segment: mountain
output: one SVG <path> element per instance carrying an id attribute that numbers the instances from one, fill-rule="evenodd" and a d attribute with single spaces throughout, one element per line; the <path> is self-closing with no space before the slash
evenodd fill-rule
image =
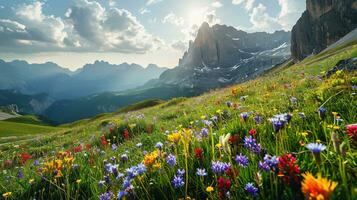
<path id="1" fill-rule="evenodd" d="M 307 0 L 307 6 L 306 10 L 293 28 L 292 31 L 291 46 L 292 58 L 295 60 L 300 60 L 312 54 L 319 53 L 327 47 L 335 42 L 357 27 L 357 0 Z"/>
<path id="2" fill-rule="evenodd" d="M 20 113 L 29 114 L 40 114 L 46 110 L 54 101 L 55 100 L 50 97 L 44 93 L 32 95 L 28 95 L 24 94 L 17 90 L 0 90 L 0 106 L 12 106 L 16 108 L 16 112 Z"/>
<path id="3" fill-rule="evenodd" d="M 147 88 L 143 89 L 138 89 L 122 92 L 108 92 L 91 95 L 86 97 L 68 100 L 60 100 L 53 103 L 43 114 L 47 119 L 56 124 L 61 124 L 71 122 L 82 119 L 92 117 L 101 113 L 113 112 L 118 110 L 120 108 L 147 99 L 152 99 L 159 98 L 163 100 L 171 99 L 175 97 L 192 96 L 200 94 L 193 90 L 179 88 L 175 86 L 169 85 L 164 85 L 160 87 Z"/>
<path id="4" fill-rule="evenodd" d="M 290 58 L 290 32 L 278 31 L 271 34 L 263 32 L 253 33 L 248 33 L 234 28 L 230 26 L 222 25 L 215 25 L 210 27 L 208 23 L 203 23 L 199 29 L 196 39 L 190 43 L 188 49 L 180 60 L 179 64 L 176 68 L 165 71 L 158 80 L 149 82 L 151 86 L 167 84 L 177 85 L 184 88 L 194 88 L 199 91 L 205 91 L 210 89 L 224 86 L 245 81 L 250 79 L 283 62 Z"/>
<path id="5" fill-rule="evenodd" d="M 118 65 L 109 64 L 108 62 L 101 61 L 97 61 L 92 64 L 88 64 L 75 72 L 70 71 L 61 67 L 54 63 L 34 64 L 30 64 L 24 61 L 19 61 L 7 62 L 0 60 L 0 68 L 1 72 L 0 79 L 0 89 L 15 89 L 25 94 L 31 94 L 46 93 L 54 99 L 68 99 L 77 98 L 97 93 L 109 91 L 120 91 L 137 87 L 144 84 L 151 79 L 158 78 L 161 73 L 167 69 L 165 68 L 161 68 L 155 65 L 151 64 L 146 68 L 136 64 L 131 64 L 125 63 Z"/>

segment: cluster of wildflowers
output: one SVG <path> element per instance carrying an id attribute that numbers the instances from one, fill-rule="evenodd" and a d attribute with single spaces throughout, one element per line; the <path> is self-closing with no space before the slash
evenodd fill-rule
<path id="1" fill-rule="evenodd" d="M 211 169 L 215 174 L 221 174 L 225 172 L 230 166 L 230 164 L 228 163 L 223 162 L 219 161 L 214 161 L 216 162 L 212 162 Z"/>
<path id="2" fill-rule="evenodd" d="M 300 169 L 296 162 L 296 158 L 291 154 L 286 154 L 279 157 L 278 168 L 279 170 L 278 175 L 284 182 L 288 184 L 293 183 L 298 183 L 300 179 Z"/>
<path id="3" fill-rule="evenodd" d="M 249 163 L 248 162 L 248 158 L 245 156 L 241 154 L 237 155 L 236 154 L 235 160 L 237 164 L 243 167 L 247 167 Z"/>
<path id="4" fill-rule="evenodd" d="M 275 115 L 271 118 L 268 120 L 272 123 L 274 131 L 277 132 L 278 132 L 288 123 L 289 123 L 292 117 L 292 115 L 288 113 L 283 113 L 285 114 L 281 114 Z"/>
<path id="5" fill-rule="evenodd" d="M 177 172 L 172 181 L 172 185 L 177 189 L 182 187 L 183 185 L 184 187 L 185 182 L 184 184 L 184 179 L 183 177 L 185 173 L 185 170 L 181 169 L 178 169 Z"/>
<path id="6" fill-rule="evenodd" d="M 244 139 L 244 147 L 248 149 L 254 153 L 260 153 L 261 151 L 261 145 L 255 141 L 257 140 L 255 139 L 251 136 L 246 136 Z"/>

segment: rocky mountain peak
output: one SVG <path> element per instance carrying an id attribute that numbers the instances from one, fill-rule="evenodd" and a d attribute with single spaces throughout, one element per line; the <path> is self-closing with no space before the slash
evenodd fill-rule
<path id="1" fill-rule="evenodd" d="M 307 0 L 306 6 L 306 10 L 293 28 L 292 33 L 291 49 L 293 60 L 301 60 L 312 54 L 320 52 L 330 45 L 334 43 L 357 27 L 357 0 Z"/>

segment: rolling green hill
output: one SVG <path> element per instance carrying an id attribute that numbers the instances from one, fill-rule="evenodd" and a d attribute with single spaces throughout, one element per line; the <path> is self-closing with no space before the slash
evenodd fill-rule
<path id="1" fill-rule="evenodd" d="M 140 199 L 217 199 L 221 198 L 242 199 L 303 199 L 313 195 L 328 199 L 357 199 L 357 175 L 356 133 L 351 129 L 347 130 L 347 124 L 357 123 L 356 71 L 349 72 L 339 71 L 328 77 L 323 75 L 340 60 L 357 57 L 357 45 L 350 45 L 311 57 L 297 64 L 281 66 L 258 78 L 245 83 L 209 92 L 197 97 L 184 99 L 176 99 L 138 110 L 134 109 L 124 110 L 130 112 L 107 114 L 70 126 L 65 130 L 31 140 L 24 140 L 3 145 L 0 159 L 2 171 L 0 178 L 0 192 L 11 199 L 96 199 L 101 195 L 117 199 L 122 197 Z"/>

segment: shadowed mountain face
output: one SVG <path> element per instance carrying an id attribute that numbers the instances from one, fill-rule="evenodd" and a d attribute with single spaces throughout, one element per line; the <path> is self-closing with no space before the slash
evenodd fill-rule
<path id="1" fill-rule="evenodd" d="M 330 45 L 334 43 L 357 27 L 357 0 L 307 0 L 307 8 L 292 30 L 291 52 L 294 60 L 300 60 L 314 53 L 318 53 L 320 52 Z"/>
<path id="2" fill-rule="evenodd" d="M 119 65 L 114 65 L 101 61 L 96 61 L 95 63 L 86 65 L 82 68 L 74 72 L 64 69 L 54 63 L 34 64 L 29 64 L 23 61 L 3 62 L 5 61 L 0 60 L 0 71 L 2 72 L 0 75 L 0 89 L 16 89 L 23 93 L 28 94 L 46 93 L 55 99 L 65 99 L 76 98 L 106 91 L 120 91 L 137 87 L 144 84 L 151 79 L 158 78 L 161 73 L 167 69 L 165 68 L 160 68 L 155 65 L 150 65 L 146 68 L 141 67 L 140 65 L 123 63 Z"/>
<path id="3" fill-rule="evenodd" d="M 290 57 L 290 32 L 278 31 L 271 34 L 263 32 L 255 33 L 247 33 L 225 25 L 215 25 L 211 27 L 206 23 L 203 23 L 198 32 L 196 39 L 190 43 L 189 48 L 180 60 L 178 67 L 166 71 L 160 76 L 159 80 L 149 83 L 152 85 L 159 84 L 173 84 L 181 87 L 192 88 L 202 91 L 248 80 L 260 74 L 276 65 L 281 63 Z"/>

